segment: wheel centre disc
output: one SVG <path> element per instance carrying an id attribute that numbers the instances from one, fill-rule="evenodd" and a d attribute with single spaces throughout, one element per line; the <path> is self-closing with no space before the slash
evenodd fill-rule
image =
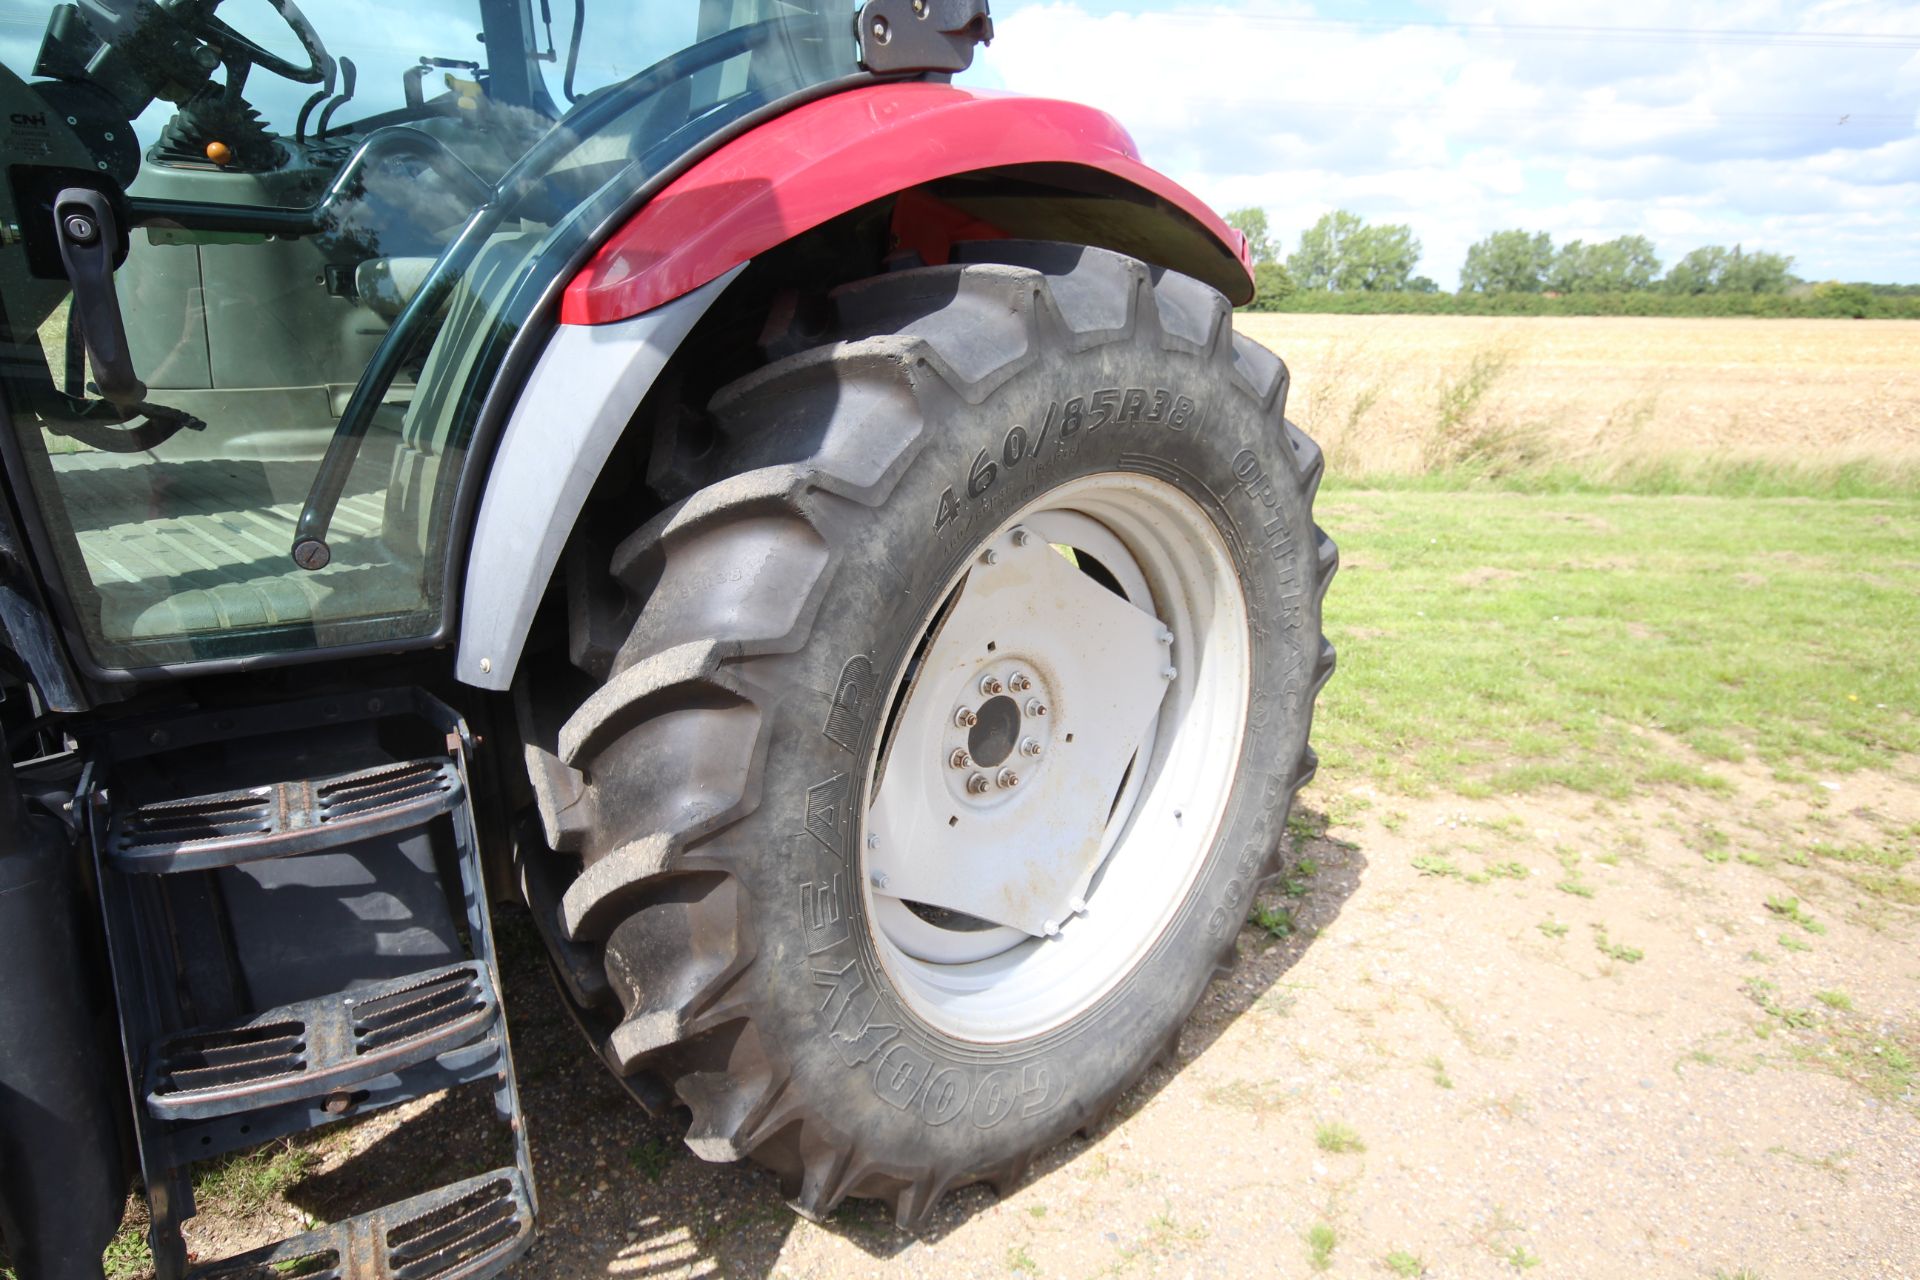
<path id="1" fill-rule="evenodd" d="M 1249 704 L 1251 638 L 1245 598 L 1223 538 L 1198 503 L 1164 480 L 1106 472 L 1068 483 L 1015 515 L 956 574 L 915 650 L 911 676 L 876 752 L 861 845 L 866 898 L 880 957 L 910 1006 L 951 1034 L 986 1042 L 1014 1038 L 1061 1023 L 1129 973 L 1180 908 L 1215 838 L 1232 785 Z"/>

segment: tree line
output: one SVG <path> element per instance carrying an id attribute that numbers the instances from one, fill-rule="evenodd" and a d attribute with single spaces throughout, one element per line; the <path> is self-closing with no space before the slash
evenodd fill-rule
<path id="1" fill-rule="evenodd" d="M 1252 207 L 1231 211 L 1225 219 L 1247 236 L 1256 273 L 1255 310 L 1540 314 L 1920 316 L 1920 291 L 1908 286 L 1804 282 L 1793 274 L 1791 255 L 1714 245 L 1694 249 L 1664 269 L 1650 239 L 1634 234 L 1592 244 L 1578 239 L 1556 246 L 1548 233 L 1515 229 L 1494 232 L 1468 248 L 1456 294 L 1443 294 L 1432 279 L 1416 273 L 1422 246 L 1409 225 L 1372 224 L 1344 209 L 1326 214 L 1300 236 L 1298 248 L 1282 257 L 1263 209 Z"/>

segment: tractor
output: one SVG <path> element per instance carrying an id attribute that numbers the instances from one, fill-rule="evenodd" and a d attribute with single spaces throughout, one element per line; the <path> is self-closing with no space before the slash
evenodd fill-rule
<path id="1" fill-rule="evenodd" d="M 953 85 L 994 31 L 985 0 L 413 0 L 6 1 L 0 12 L 0 451 L 0 1238 L 20 1280 L 96 1277 L 132 1187 L 144 1189 L 157 1276 L 451 1279 L 501 1273 L 537 1230 L 536 1166 L 513 1070 L 492 913 L 508 903 L 592 1048 L 641 1105 L 677 1119 L 696 1155 L 766 1165 L 802 1215 L 873 1197 L 910 1227 L 958 1185 L 1012 1186 L 1048 1146 L 1097 1124 L 1168 1053 L 1276 865 L 1291 798 L 1312 775 L 1311 706 L 1334 666 L 1320 607 L 1338 557 L 1311 515 L 1323 457 L 1286 416 L 1287 368 L 1231 325 L 1253 288 L 1245 240 L 1092 108 Z M 496 1168 L 227 1259 L 189 1256 L 195 1163 L 466 1085 L 488 1092 L 512 1155 Z"/>

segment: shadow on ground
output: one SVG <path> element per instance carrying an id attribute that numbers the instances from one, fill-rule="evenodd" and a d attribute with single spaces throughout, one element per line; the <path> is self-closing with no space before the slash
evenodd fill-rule
<path id="1" fill-rule="evenodd" d="M 542 1217 L 541 1238 L 511 1274 L 526 1279 L 596 1276 L 768 1276 L 800 1220 L 784 1201 L 774 1176 L 751 1165 L 709 1165 L 690 1155 L 674 1126 L 644 1113 L 595 1056 L 557 999 L 530 922 L 504 908 L 497 913 L 504 982 L 539 1183 Z M 1303 808 L 1290 821 L 1285 862 L 1292 869 L 1311 862 L 1313 873 L 1284 875 L 1261 900 L 1267 927 L 1248 924 L 1238 938 L 1239 964 L 1212 985 L 1187 1023 L 1175 1059 L 1154 1067 L 1095 1132 L 1070 1139 L 1036 1161 L 1028 1182 L 1042 1180 L 1099 1144 L 1113 1127 L 1146 1106 L 1173 1077 L 1259 1001 L 1289 1001 L 1282 980 L 1356 891 L 1367 860 L 1356 845 L 1327 838 L 1325 816 Z M 321 1221 L 510 1162 L 511 1153 L 484 1091 L 470 1089 L 438 1098 L 414 1121 L 387 1133 L 335 1167 L 303 1179 L 286 1198 Z M 978 1185 L 948 1195 L 921 1230 L 901 1230 L 880 1202 L 848 1201 L 821 1226 L 881 1260 L 934 1246 L 995 1200 L 993 1191 Z"/>

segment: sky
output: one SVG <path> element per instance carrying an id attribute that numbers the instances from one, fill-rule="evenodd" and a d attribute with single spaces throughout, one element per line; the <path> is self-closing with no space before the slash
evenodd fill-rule
<path id="1" fill-rule="evenodd" d="M 1087 102 L 1114 114 L 1134 136 L 1146 160 L 1220 209 L 1261 206 L 1282 249 L 1297 247 L 1300 231 L 1334 207 L 1412 227 L 1424 250 L 1419 270 L 1450 290 L 1469 244 L 1500 228 L 1548 230 L 1556 243 L 1646 234 L 1668 263 L 1700 244 L 1735 244 L 1789 254 L 1802 278 L 1920 283 L 1920 3 L 1871 0 L 1799 3 L 1616 0 L 1615 4 L 1363 0 L 1222 5 L 1159 0 L 995 0 L 996 39 L 960 83 Z"/>

